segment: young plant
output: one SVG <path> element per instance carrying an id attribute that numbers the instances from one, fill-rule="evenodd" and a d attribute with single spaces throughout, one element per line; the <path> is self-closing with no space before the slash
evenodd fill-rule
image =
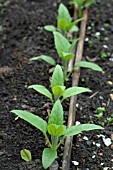
<path id="1" fill-rule="evenodd" d="M 94 3 L 94 0 L 71 0 L 70 3 L 71 4 L 75 4 L 77 6 L 78 10 L 78 17 L 81 18 L 82 16 L 83 9 L 93 4 L 91 3 Z"/>
<path id="2" fill-rule="evenodd" d="M 72 58 L 74 58 L 74 54 L 72 52 L 73 49 L 78 40 L 79 39 L 75 39 L 72 44 L 68 42 L 68 41 L 61 33 L 57 32 L 53 32 L 54 37 L 55 47 L 59 56 L 62 60 L 63 68 L 64 80 L 67 81 L 70 75 L 73 71 L 75 67 L 83 67 L 92 69 L 96 71 L 102 71 L 102 68 L 100 67 L 96 64 L 90 62 L 86 62 L 82 61 L 75 64 L 75 65 L 72 69 L 70 73 L 67 76 L 67 71 L 68 61 Z M 40 56 L 39 56 L 31 58 L 31 60 L 43 60 L 49 63 L 50 64 L 55 65 L 55 60 L 51 57 L 43 55 L 42 55 Z"/>
<path id="3" fill-rule="evenodd" d="M 44 27 L 45 30 L 53 32 L 53 31 L 57 31 L 63 34 L 65 37 L 70 39 L 69 36 L 70 38 L 73 32 L 77 32 L 79 30 L 77 26 L 78 22 L 79 22 L 83 19 L 81 18 L 77 20 L 73 21 L 72 20 L 72 19 L 67 8 L 66 7 L 66 6 L 61 3 L 58 10 L 57 24 L 57 28 L 56 28 L 52 25 L 48 25 Z"/>
<path id="4" fill-rule="evenodd" d="M 42 157 L 42 164 L 45 170 L 46 169 L 53 163 L 56 158 L 57 160 L 57 150 L 59 146 L 63 143 L 64 139 L 68 136 L 73 136 L 78 134 L 84 131 L 86 131 L 98 129 L 103 129 L 102 127 L 94 124 L 82 124 L 75 126 L 77 125 L 67 128 L 64 124 L 64 119 L 63 115 L 64 115 L 62 106 L 60 102 L 60 100 L 57 100 L 54 105 L 51 112 L 50 116 L 47 122 L 38 116 L 31 113 L 27 111 L 19 110 L 12 110 L 11 112 L 16 114 L 18 116 L 31 124 L 41 131 L 45 137 L 48 144 L 48 148 L 46 148 L 43 150 Z"/>
<path id="5" fill-rule="evenodd" d="M 95 116 L 100 120 L 102 118 L 103 114 L 105 111 L 105 107 L 98 107 L 96 110 L 96 111 L 98 114 L 93 115 Z"/>
<path id="6" fill-rule="evenodd" d="M 53 104 L 55 100 L 56 102 L 59 99 L 61 99 L 61 103 L 62 102 L 67 98 L 72 97 L 70 96 L 75 95 L 85 92 L 90 92 L 92 91 L 87 88 L 81 87 L 71 87 L 67 89 L 66 90 L 66 86 L 64 86 L 64 78 L 62 69 L 60 65 L 56 65 L 55 69 L 52 76 L 51 85 L 52 93 L 44 86 L 40 85 L 32 85 L 27 88 L 32 88 L 38 92 L 44 95 L 50 99 Z M 54 100 L 53 98 L 54 95 Z M 51 94 L 53 93 L 53 95 Z"/>

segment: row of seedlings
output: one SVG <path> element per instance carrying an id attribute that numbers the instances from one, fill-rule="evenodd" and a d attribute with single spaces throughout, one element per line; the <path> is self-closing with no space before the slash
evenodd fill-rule
<path id="1" fill-rule="evenodd" d="M 81 17 L 83 9 L 91 4 L 91 3 L 82 0 L 80 4 L 80 0 L 78 1 L 75 0 L 71 3 L 78 5 L 79 17 L 79 19 L 73 21 L 66 6 L 61 3 L 59 6 L 58 11 L 57 24 L 57 28 L 51 25 L 45 26 L 44 28 L 49 31 L 52 31 L 54 39 L 55 45 L 56 50 L 59 56 L 62 60 L 62 65 L 56 64 L 56 61 L 51 57 L 45 55 L 41 55 L 36 57 L 34 57 L 30 60 L 43 60 L 52 65 L 55 67 L 52 76 L 50 83 L 51 88 L 51 92 L 45 87 L 46 86 L 34 84 L 36 85 L 31 85 L 27 88 L 31 88 L 49 98 L 52 104 L 51 112 L 49 117 L 48 118 L 48 122 L 44 120 L 40 117 L 34 114 L 24 110 L 12 110 L 11 113 L 14 113 L 21 118 L 28 122 L 34 126 L 42 132 L 47 142 L 48 146 L 48 147 L 43 150 L 42 157 L 42 164 L 44 169 L 51 168 L 51 165 L 53 165 L 58 156 L 57 154 L 57 150 L 67 137 L 73 136 L 78 134 L 82 132 L 82 131 L 86 131 L 98 129 L 103 129 L 102 127 L 94 124 L 85 124 L 75 125 L 68 127 L 66 125 L 64 117 L 64 112 L 63 107 L 62 105 L 63 101 L 72 96 L 74 96 L 81 93 L 88 92 L 92 92 L 89 88 L 73 86 L 73 87 L 66 88 L 66 83 L 69 79 L 72 74 L 73 74 L 74 70 L 79 69 L 79 67 L 83 67 L 98 71 L 102 71 L 102 68 L 100 67 L 96 64 L 89 62 L 84 61 L 80 61 L 75 63 L 69 73 L 68 70 L 67 72 L 69 60 L 74 58 L 75 56 L 72 51 L 75 47 L 76 44 L 79 39 L 73 39 L 73 35 L 72 37 L 73 32 L 77 32 L 78 28 L 76 24 L 82 20 L 84 19 Z M 21 153 L 22 159 L 26 160 L 31 157 L 31 153 L 27 150 L 23 150 Z"/>

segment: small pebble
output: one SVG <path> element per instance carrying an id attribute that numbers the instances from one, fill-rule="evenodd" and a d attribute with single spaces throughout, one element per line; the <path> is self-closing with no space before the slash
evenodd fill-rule
<path id="1" fill-rule="evenodd" d="M 96 143 L 96 146 L 98 147 L 102 146 L 98 143 Z"/>
<path id="2" fill-rule="evenodd" d="M 113 58 L 109 58 L 109 61 L 113 62 Z"/>
<path id="3" fill-rule="evenodd" d="M 103 156 L 103 153 L 98 153 L 99 156 Z"/>
<path id="4" fill-rule="evenodd" d="M 99 96 L 99 99 L 103 100 L 103 97 L 101 96 Z"/>
<path id="5" fill-rule="evenodd" d="M 91 30 L 91 26 L 88 26 L 87 29 L 90 30 Z"/>
<path id="6" fill-rule="evenodd" d="M 104 167 L 103 170 L 108 170 L 110 168 L 108 167 Z"/>
<path id="7" fill-rule="evenodd" d="M 96 32 L 96 35 L 99 36 L 100 34 L 100 32 Z"/>
<path id="8" fill-rule="evenodd" d="M 105 31 L 105 28 L 102 27 L 101 30 L 104 31 Z"/>
<path id="9" fill-rule="evenodd" d="M 77 102 L 76 105 L 77 109 L 79 106 L 79 104 Z"/>
<path id="10" fill-rule="evenodd" d="M 80 125 L 81 123 L 78 121 L 75 122 L 76 125 Z"/>
<path id="11" fill-rule="evenodd" d="M 106 103 L 102 103 L 102 106 L 106 107 Z"/>
<path id="12" fill-rule="evenodd" d="M 113 83 L 113 82 L 109 81 L 107 81 L 107 84 L 112 85 Z"/>
<path id="13" fill-rule="evenodd" d="M 108 46 L 107 45 L 103 45 L 104 48 L 108 48 Z"/>
<path id="14" fill-rule="evenodd" d="M 93 159 L 97 156 L 93 155 L 92 158 Z"/>
<path id="15" fill-rule="evenodd" d="M 101 165 L 104 165 L 104 163 L 101 163 Z"/>
<path id="16" fill-rule="evenodd" d="M 86 136 L 83 137 L 84 140 L 88 140 L 88 137 Z"/>
<path id="17" fill-rule="evenodd" d="M 113 102 L 113 94 L 110 94 L 110 97 Z"/>
<path id="18" fill-rule="evenodd" d="M 110 146 L 112 143 L 111 139 L 109 138 L 103 138 L 103 141 L 106 146 Z"/>
<path id="19" fill-rule="evenodd" d="M 89 38 L 87 36 L 85 39 L 85 42 L 88 42 L 89 40 Z"/>
<path id="20" fill-rule="evenodd" d="M 79 166 L 79 162 L 75 161 L 72 161 L 73 164 L 77 166 L 78 164 Z"/>

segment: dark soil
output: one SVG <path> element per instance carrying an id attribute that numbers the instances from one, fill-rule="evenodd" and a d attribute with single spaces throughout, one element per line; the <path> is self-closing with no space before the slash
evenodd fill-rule
<path id="1" fill-rule="evenodd" d="M 47 108 L 43 107 L 46 102 L 50 102 L 46 98 L 32 90 L 28 90 L 27 87 L 32 84 L 41 84 L 49 88 L 49 70 L 51 67 L 43 62 L 30 62 L 29 59 L 34 56 L 42 54 L 50 55 L 60 62 L 56 53 L 52 34 L 44 30 L 42 27 L 48 24 L 56 24 L 57 10 L 57 6 L 55 5 L 55 1 L 51 0 L 31 0 L 10 0 L 7 6 L 3 6 L 0 11 L 0 102 L 1 100 L 0 109 L 0 129 L 1 127 L 0 136 L 0 170 L 42 170 L 41 161 L 41 157 L 42 151 L 46 144 L 42 135 L 39 130 L 36 130 L 35 128 L 19 118 L 15 120 L 15 116 L 9 111 L 13 109 L 19 109 L 28 110 L 42 117 L 47 121 Z M 113 60 L 113 52 L 112 48 L 113 44 L 113 14 L 112 10 L 113 2 L 112 0 L 104 0 L 100 2 L 98 0 L 93 7 L 89 10 L 89 18 L 86 36 L 90 41 L 85 43 L 84 57 L 85 61 L 89 55 L 90 59 L 96 57 L 96 63 L 102 66 L 104 73 L 100 73 L 84 69 L 81 70 L 81 77 L 79 85 L 81 86 L 88 87 L 92 90 L 92 94 L 83 94 L 78 96 L 78 104 L 76 120 L 82 123 L 95 122 L 93 123 L 100 124 L 99 120 L 94 115 L 97 107 L 104 106 L 106 110 L 103 117 L 101 119 L 104 123 L 105 130 L 100 132 L 100 131 L 84 133 L 75 138 L 74 138 L 72 154 L 72 161 L 78 161 L 79 165 L 75 167 L 72 163 L 70 169 L 88 170 L 103 170 L 106 166 L 113 170 L 113 145 L 105 146 L 102 137 L 98 138 L 99 134 L 105 135 L 106 138 L 110 138 L 113 133 L 113 121 L 108 125 L 107 118 L 113 114 L 113 101 L 110 97 L 110 94 L 113 94 L 113 84 L 108 83 L 113 81 Z M 32 160 L 29 164 L 23 161 L 20 156 L 20 150 L 25 148 L 28 149 L 32 152 Z M 109 52 L 110 56 L 101 60 L 102 52 Z M 85 141 L 82 137 L 87 136 L 89 140 Z M 100 36 L 95 36 L 95 32 L 100 32 Z M 98 92 L 94 97 L 90 98 L 89 97 L 96 92 Z M 103 45 L 107 45 L 109 47 L 104 49 Z M 100 147 L 95 146 L 99 142 Z M 95 154 L 95 158 L 91 157 Z"/>

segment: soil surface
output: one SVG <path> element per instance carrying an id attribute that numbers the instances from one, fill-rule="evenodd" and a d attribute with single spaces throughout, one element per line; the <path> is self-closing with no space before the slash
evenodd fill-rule
<path id="1" fill-rule="evenodd" d="M 45 97 L 34 91 L 28 89 L 28 86 L 34 84 L 39 84 L 44 85 L 48 88 L 50 88 L 49 80 L 50 76 L 49 72 L 50 68 L 50 65 L 40 61 L 31 62 L 29 59 L 34 56 L 45 54 L 54 58 L 59 63 L 60 61 L 54 47 L 54 42 L 52 34 L 44 30 L 43 26 L 50 24 L 56 25 L 57 11 L 57 7 L 55 1 L 51 0 L 12 0 L 1 3 L 0 10 L 0 103 L 0 149 L 0 170 L 42 170 L 41 161 L 41 156 L 43 149 L 46 145 L 44 138 L 39 130 L 36 129 L 31 125 L 12 114 L 9 110 L 18 109 L 27 110 L 34 113 L 47 120 L 48 116 L 47 109 L 49 108 L 44 105 L 50 101 Z M 106 130 L 100 131 L 94 131 L 81 134 L 74 138 L 73 144 L 71 166 L 70 169 L 85 170 L 102 170 L 113 169 L 113 140 L 108 147 L 102 139 L 113 139 L 111 136 L 113 133 L 113 60 L 113 11 L 112 13 L 113 0 L 101 0 L 103 1 L 96 0 L 95 4 L 89 9 L 89 17 L 85 41 L 84 56 L 83 54 L 84 60 L 96 60 L 95 62 L 102 66 L 104 72 L 102 73 L 95 72 L 87 69 L 81 69 L 81 76 L 79 86 L 89 87 L 93 92 L 89 94 L 84 93 L 84 94 L 78 96 L 76 120 L 82 123 L 94 123 L 103 125 Z M 27 163 L 22 160 L 20 156 L 20 151 L 25 148 L 28 149 L 32 152 L 32 161 Z M 105 111 L 100 120 L 94 115 L 98 107 L 105 107 Z M 72 161 L 77 161 L 79 165 L 74 165 Z M 112 118 L 110 123 L 107 118 Z M 65 107 L 65 112 L 69 109 Z M 59 160 L 62 158 L 59 155 Z M 60 166 L 61 166 L 61 162 L 59 161 Z M 63 145 L 61 149 L 63 151 Z"/>

